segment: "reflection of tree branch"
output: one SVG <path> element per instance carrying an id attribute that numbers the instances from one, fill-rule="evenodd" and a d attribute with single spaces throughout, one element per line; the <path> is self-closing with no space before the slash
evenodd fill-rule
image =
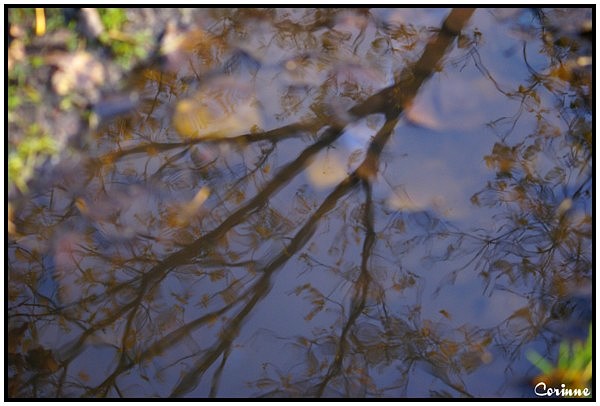
<path id="1" fill-rule="evenodd" d="M 283 265 L 294 255 L 301 250 L 314 234 L 319 220 L 336 206 L 338 201 L 355 187 L 360 180 L 360 173 L 364 173 L 365 168 L 372 159 L 365 159 L 356 171 L 347 176 L 330 194 L 291 240 L 287 246 L 263 268 L 263 275 L 253 287 L 254 292 L 244 308 L 234 317 L 227 327 L 223 329 L 224 333 L 221 342 L 214 345 L 213 348 L 209 349 L 204 357 L 196 363 L 196 368 L 188 372 L 172 393 L 173 396 L 181 396 L 194 388 L 205 371 L 219 356 L 222 352 L 228 349 L 235 338 L 243 320 L 254 306 L 269 292 L 271 284 L 271 278 L 277 269 Z M 381 138 L 389 136 L 394 126 L 384 125 L 377 135 Z M 370 184 L 369 186 L 369 197 L 370 195 Z"/>
<path id="2" fill-rule="evenodd" d="M 241 207 L 236 210 L 217 227 L 183 248 L 173 253 L 162 260 L 142 276 L 138 276 L 133 280 L 142 280 L 145 286 L 149 286 L 146 281 L 156 278 L 161 279 L 165 277 L 164 272 L 177 266 L 187 263 L 220 239 L 231 229 L 245 220 L 268 202 L 270 197 L 290 180 L 302 171 L 314 155 L 341 136 L 342 129 L 331 128 L 322 135 L 320 139 L 307 148 L 292 162 L 279 171 L 274 177 L 260 192 Z M 95 303 L 109 295 L 113 295 L 128 287 L 131 281 L 127 281 L 113 288 L 101 295 L 83 299 L 80 303 Z"/>
<path id="3" fill-rule="evenodd" d="M 97 331 L 110 325 L 130 310 L 135 313 L 143 298 L 150 289 L 166 277 L 168 270 L 172 269 L 179 265 L 186 263 L 224 236 L 230 229 L 241 223 L 269 200 L 269 197 L 296 175 L 301 172 L 309 160 L 324 147 L 330 144 L 341 135 L 341 129 L 331 128 L 322 135 L 320 139 L 302 152 L 298 158 L 279 171 L 272 181 L 259 193 L 246 204 L 234 212 L 216 228 L 211 231 L 184 248 L 168 256 L 143 275 L 135 277 L 133 281 L 139 281 L 140 283 L 135 299 L 119 308 L 116 312 L 97 322 L 74 342 L 66 346 L 62 352 L 68 356 L 65 362 L 74 358 L 81 350 L 86 340 Z M 127 288 L 131 288 L 132 280 L 120 284 L 101 295 L 97 295 L 81 300 L 80 304 L 96 303 L 104 298 L 114 295 Z M 105 387 L 117 377 L 123 369 L 129 369 L 132 365 L 119 364 L 111 376 L 99 387 Z M 202 317 L 199 325 L 215 319 Z M 231 306 L 227 306 L 221 311 L 223 312 Z M 226 348 L 222 346 L 221 351 Z"/>
<path id="4" fill-rule="evenodd" d="M 208 397 L 210 398 L 214 398 L 217 396 L 218 388 L 223 369 L 224 369 L 230 353 L 230 348 L 224 351 L 221 362 L 218 367 L 214 374 L 210 390 Z"/>
<path id="5" fill-rule="evenodd" d="M 125 156 L 137 154 L 146 154 L 150 151 L 157 152 L 164 152 L 180 148 L 187 148 L 194 145 L 203 144 L 225 143 L 240 144 L 247 144 L 262 141 L 270 141 L 276 143 L 287 138 L 295 136 L 299 133 L 310 132 L 315 132 L 327 123 L 320 119 L 316 119 L 309 122 L 303 122 L 286 125 L 275 129 L 254 133 L 249 133 L 232 137 L 203 137 L 191 139 L 180 142 L 170 142 L 166 143 L 156 142 L 147 143 L 133 147 L 107 153 L 98 158 L 102 162 L 113 162 Z"/>
<path id="6" fill-rule="evenodd" d="M 396 125 L 400 114 L 403 110 L 403 104 L 395 104 L 389 100 L 379 108 L 386 112 L 387 120 L 370 143 L 366 157 L 359 167 L 336 187 L 280 254 L 272 260 L 264 270 L 263 276 L 255 285 L 257 290 L 247 304 L 226 327 L 224 337 L 209 350 L 204 357 L 197 362 L 195 368 L 188 372 L 173 391 L 171 396 L 181 396 L 196 387 L 203 374 L 223 351 L 227 350 L 237 335 L 242 321 L 250 311 L 270 290 L 270 280 L 273 273 L 304 246 L 314 233 L 319 219 L 335 207 L 339 199 L 347 193 L 362 179 L 365 185 L 367 197 L 364 221 L 367 232 L 364 243 L 360 277 L 357 283 L 351 313 L 342 333 L 336 357 L 326 377 L 317 389 L 317 393 L 320 397 L 331 378 L 339 373 L 345 351 L 345 337 L 364 308 L 371 278 L 367 266 L 374 242 L 373 217 L 370 179 L 378 170 L 380 156 Z M 440 34 L 428 46 L 415 68 L 416 76 L 420 76 L 420 80 L 412 83 L 419 83 L 411 92 L 404 93 L 407 102 L 415 97 L 420 86 L 433 72 L 434 68 L 451 42 L 472 13 L 457 13 L 453 10 L 448 17 Z M 389 95 L 398 95 L 399 83 L 386 92 Z M 237 217 L 234 212 L 222 225 L 231 219 Z M 454 31 L 449 31 L 449 27 L 453 27 Z M 239 215 L 248 214 L 243 211 Z M 263 191 L 268 190 L 268 185 Z M 459 19 L 461 24 L 456 23 Z"/>
<path id="7" fill-rule="evenodd" d="M 349 111 L 362 117 L 377 112 L 384 112 L 387 118 L 386 123 L 373 139 L 369 145 L 366 158 L 356 171 L 363 180 L 367 196 L 363 221 L 366 229 L 366 233 L 362 253 L 361 272 L 355 286 L 350 313 L 341 333 L 338 346 L 334 360 L 324 378 L 316 389 L 316 396 L 321 397 L 330 380 L 340 373 L 347 345 L 346 336 L 364 309 L 371 279 L 367 263 L 371 253 L 375 239 L 375 234 L 373 228 L 373 218 L 370 180 L 378 171 L 380 156 L 396 125 L 399 116 L 406 105 L 412 101 L 425 81 L 431 76 L 449 46 L 473 13 L 474 9 L 454 9 L 447 17 L 439 34 L 432 39 L 426 47 L 420 59 L 413 65 L 406 68 L 397 83 L 373 96 Z M 406 80 L 402 78 L 411 78 Z"/>
<path id="8" fill-rule="evenodd" d="M 363 180 L 363 185 L 366 193 L 363 217 L 363 224 L 365 228 L 365 237 L 361 257 L 361 269 L 360 274 L 355 284 L 351 300 L 351 307 L 348 318 L 342 330 L 333 363 L 331 364 L 327 373 L 316 389 L 315 396 L 320 397 L 322 396 L 330 380 L 340 373 L 347 348 L 347 335 L 365 308 L 370 285 L 372 278 L 369 271 L 368 263 L 375 242 L 374 217 L 372 195 L 372 186 L 370 182 Z"/>
<path id="9" fill-rule="evenodd" d="M 173 396 L 178 396 L 192 389 L 203 373 L 220 355 L 224 351 L 228 350 L 244 318 L 249 314 L 251 310 L 270 289 L 270 279 L 273 273 L 293 255 L 302 248 L 315 232 L 319 219 L 335 207 L 338 200 L 345 195 L 358 183 L 359 179 L 356 171 L 345 179 L 326 199 L 290 242 L 288 246 L 263 269 L 263 275 L 249 291 L 239 296 L 244 297 L 252 292 L 251 297 L 243 308 L 231 321 L 227 327 L 222 330 L 226 332 L 220 342 L 207 351 L 205 356 L 196 364 L 196 368 L 188 373 L 173 392 Z M 220 310 L 201 317 L 172 332 L 152 345 L 136 358 L 137 362 L 160 353 L 189 335 L 191 331 L 213 320 L 233 306 L 233 302 Z M 133 363 L 127 363 L 119 366 L 99 387 L 105 387 L 115 380 L 117 376 L 134 365 Z M 139 290 L 143 294 L 148 289 L 143 286 Z M 132 306 L 133 302 L 128 304 L 127 309 Z M 151 279 L 145 279 L 145 283 Z M 82 343 L 81 338 L 78 343 Z"/>
<path id="10" fill-rule="evenodd" d="M 251 177 L 251 176 L 259 171 L 267 161 L 270 156 L 275 149 L 275 143 L 273 142 L 267 149 L 262 152 L 262 155 L 258 161 L 254 164 L 254 168 L 249 171 L 242 177 L 241 177 L 232 184 L 229 191 L 222 200 L 228 200 L 228 198 L 238 192 L 239 192 L 239 188 L 245 180 Z"/>
<path id="11" fill-rule="evenodd" d="M 420 58 L 414 63 L 405 68 L 394 85 L 384 89 L 348 111 L 355 116 L 364 117 L 370 114 L 384 113 L 389 117 L 396 117 L 415 96 L 422 85 L 436 70 L 448 48 L 469 20 L 475 9 L 466 8 L 462 9 L 453 9 L 446 18 L 438 34 L 430 40 Z"/>
<path id="12" fill-rule="evenodd" d="M 371 176 L 377 173 L 380 155 L 391 134 L 405 105 L 392 102 L 398 94 L 402 81 L 381 94 L 385 96 L 385 103 L 379 105 L 379 112 L 385 112 L 388 119 L 369 145 L 367 156 L 358 168 L 336 187 L 280 254 L 271 260 L 263 271 L 263 275 L 254 286 L 253 295 L 242 309 L 228 324 L 220 341 L 207 351 L 203 357 L 197 361 L 194 368 L 186 374 L 172 392 L 172 396 L 180 396 L 187 393 L 195 387 L 204 373 L 224 351 L 228 351 L 240 328 L 243 321 L 250 311 L 270 290 L 271 278 L 276 270 L 304 246 L 314 233 L 319 219 L 335 207 L 339 199 L 350 191 L 362 179 L 366 184 Z M 314 144 L 303 151 L 297 159 L 281 170 L 269 184 L 256 196 L 230 216 L 215 229 L 177 253 L 168 257 L 146 275 L 159 274 L 197 255 L 201 249 L 206 249 L 206 244 L 214 243 L 230 229 L 243 221 L 251 214 L 265 203 L 266 199 L 302 169 L 310 157 L 340 136 L 341 129 L 331 128 Z M 428 44 L 423 55 L 413 68 L 412 72 L 417 79 L 411 81 L 403 95 L 405 102 L 409 101 L 416 96 L 418 90 L 425 80 L 430 77 L 446 49 L 474 11 L 453 10 L 445 21 L 441 32 Z M 361 300 L 354 306 L 352 318 L 347 325 L 349 327 L 362 311 L 368 290 L 370 276 L 367 271 L 366 265 L 374 240 L 369 183 L 367 187 L 368 207 L 365 222 L 371 232 L 367 232 L 364 249 L 363 264 L 360 282 L 357 287 L 361 289 Z M 362 107 L 350 112 L 363 116 L 368 114 Z M 379 97 L 378 102 L 384 101 Z M 340 346 L 342 354 L 344 349 Z"/>
<path id="13" fill-rule="evenodd" d="M 348 113 L 357 117 L 365 117 L 371 114 L 380 113 L 395 115 L 399 114 L 410 100 L 414 97 L 424 81 L 428 79 L 435 70 L 445 52 L 446 49 L 460 32 L 474 11 L 474 9 L 464 8 L 466 9 L 453 9 L 444 22 L 440 31 L 428 45 L 419 60 L 405 69 L 399 80 L 393 85 L 384 89 L 351 108 Z M 103 158 L 110 162 L 129 154 L 146 153 L 149 148 L 160 151 L 164 151 L 202 143 L 251 143 L 264 140 L 270 140 L 274 142 L 288 138 L 302 132 L 315 132 L 329 122 L 335 121 L 335 117 L 330 117 L 326 122 L 321 117 L 307 122 L 294 123 L 278 128 L 262 132 L 245 134 L 233 137 L 205 137 L 177 143 L 153 143 L 113 152 L 106 154 Z"/>
<path id="14" fill-rule="evenodd" d="M 284 249 L 263 268 L 263 276 L 254 284 L 252 295 L 240 312 L 233 318 L 223 330 L 221 340 L 205 353 L 205 356 L 200 359 L 192 370 L 187 373 L 173 391 L 171 396 L 181 396 L 192 390 L 197 385 L 203 374 L 218 358 L 224 351 L 228 351 L 233 341 L 237 337 L 241 324 L 251 311 L 270 290 L 271 286 L 271 280 L 276 270 L 284 264 L 306 244 L 315 232 L 319 220 L 336 206 L 338 201 L 344 196 L 358 183 L 359 179 L 355 171 L 338 185 L 323 202 L 315 212 L 305 223 Z"/>
<path id="15" fill-rule="evenodd" d="M 135 360 L 121 358 L 119 364 L 111 374 L 100 384 L 95 388 L 87 393 L 86 396 L 94 395 L 104 390 L 105 391 L 113 385 L 119 375 L 135 366 L 138 363 L 145 361 L 162 353 L 167 349 L 176 344 L 190 335 L 192 331 L 202 326 L 213 323 L 220 316 L 224 314 L 238 303 L 242 299 L 238 299 L 224 306 L 218 310 L 204 315 L 184 325 L 169 333 L 160 339 L 156 341 L 136 356 Z"/>
<path id="16" fill-rule="evenodd" d="M 375 242 L 371 180 L 378 173 L 380 156 L 393 131 L 404 108 L 417 94 L 423 83 L 432 75 L 448 47 L 473 11 L 453 10 L 447 18 L 440 32 L 430 41 L 421 57 L 416 63 L 405 69 L 395 84 L 351 108 L 349 112 L 356 117 L 363 117 L 375 113 L 384 113 L 387 120 L 369 145 L 366 157 L 358 168 L 337 185 L 282 251 L 268 261 L 256 283 L 236 300 L 177 329 L 151 344 L 132 360 L 126 352 L 127 341 L 134 330 L 133 323 L 147 294 L 166 277 L 169 271 L 196 258 L 220 240 L 234 227 L 244 222 L 266 204 L 275 193 L 301 172 L 317 153 L 341 136 L 344 125 L 331 125 L 317 141 L 308 147 L 293 161 L 284 167 L 251 199 L 228 216 L 221 224 L 183 248 L 169 255 L 143 274 L 106 290 L 104 294 L 82 299 L 78 304 L 100 303 L 105 299 L 137 286 L 135 296 L 103 319 L 95 322 L 72 344 L 66 346 L 63 367 L 69 364 L 82 350 L 87 339 L 99 330 L 126 316 L 126 325 L 122 338 L 122 353 L 117 366 L 107 379 L 87 394 L 107 393 L 111 386 L 116 388 L 116 379 L 121 374 L 143 360 L 151 358 L 185 338 L 195 329 L 212 322 L 219 316 L 230 310 L 244 299 L 245 303 L 235 316 L 228 321 L 219 340 L 200 357 L 172 391 L 173 396 L 184 395 L 194 388 L 208 368 L 222 356 L 222 361 L 211 387 L 211 394 L 216 393 L 216 384 L 232 344 L 250 312 L 269 292 L 275 272 L 304 247 L 314 234 L 320 220 L 337 206 L 339 200 L 351 191 L 359 182 L 363 183 L 366 193 L 366 206 L 363 221 L 366 231 L 362 254 L 361 273 L 356 283 L 349 317 L 342 331 L 335 359 L 317 393 L 322 394 L 329 381 L 339 373 L 347 347 L 346 336 L 364 309 L 371 281 L 367 265 Z M 149 147 L 159 151 L 166 151 L 176 148 L 186 148 L 196 143 L 225 142 L 253 142 L 267 139 L 274 141 L 303 132 L 316 132 L 325 125 L 321 118 L 309 123 L 294 124 L 257 134 L 248 134 L 228 139 L 204 139 L 172 144 L 155 143 L 110 153 L 101 158 L 101 162 L 110 162 L 126 155 L 147 152 Z"/>

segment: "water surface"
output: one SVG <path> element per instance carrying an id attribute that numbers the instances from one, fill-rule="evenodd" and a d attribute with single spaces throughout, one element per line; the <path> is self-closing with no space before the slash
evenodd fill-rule
<path id="1" fill-rule="evenodd" d="M 585 336 L 591 317 L 592 239 L 591 67 L 581 57 L 591 54 L 591 44 L 563 23 L 592 14 L 551 10 L 349 9 L 193 10 L 189 24 L 175 27 L 179 45 L 165 50 L 161 64 L 145 68 L 132 86 L 140 101 L 132 114 L 105 121 L 78 153 L 66 156 L 32 182 L 30 196 L 14 203 L 16 232 L 8 238 L 9 374 L 15 396 L 40 397 L 534 397 L 536 369 L 524 356 L 530 349 L 555 360 L 559 341 Z M 557 45 L 556 37 L 571 39 L 578 46 Z"/>

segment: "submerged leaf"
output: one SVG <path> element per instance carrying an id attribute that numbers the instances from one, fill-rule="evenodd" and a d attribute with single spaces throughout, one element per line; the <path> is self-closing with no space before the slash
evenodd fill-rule
<path id="1" fill-rule="evenodd" d="M 343 180 L 347 175 L 345 167 L 340 156 L 335 152 L 329 152 L 325 155 L 320 155 L 307 167 L 307 174 L 312 185 L 318 188 L 324 188 L 335 185 Z"/>
<path id="2" fill-rule="evenodd" d="M 183 138 L 200 138 L 211 137 L 226 138 L 252 132 L 252 128 L 261 127 L 261 114 L 252 88 L 230 78 L 216 79 L 204 86 L 192 97 L 181 100 L 176 105 L 172 120 L 174 127 Z"/>

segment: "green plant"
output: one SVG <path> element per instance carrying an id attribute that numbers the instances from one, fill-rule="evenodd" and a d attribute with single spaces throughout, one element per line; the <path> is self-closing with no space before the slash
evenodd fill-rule
<path id="1" fill-rule="evenodd" d="M 527 352 L 527 359 L 536 366 L 541 371 L 540 375 L 536 377 L 536 381 L 541 381 L 545 382 L 549 385 L 555 385 L 565 384 L 569 386 L 575 386 L 579 387 L 588 386 L 592 380 L 593 364 L 592 341 L 592 324 L 590 323 L 588 339 L 584 342 L 576 341 L 571 344 L 566 341 L 560 343 L 557 363 L 556 366 L 535 351 Z"/>
<path id="2" fill-rule="evenodd" d="M 98 8 L 98 13 L 103 24 L 106 29 L 110 31 L 112 30 L 116 30 L 120 31 L 127 20 L 127 18 L 125 10 L 121 8 Z"/>
<path id="3" fill-rule="evenodd" d="M 136 62 L 146 57 L 149 51 L 146 46 L 149 42 L 150 32 L 145 30 L 137 33 L 127 34 L 123 30 L 127 20 L 125 9 L 119 8 L 99 8 L 98 13 L 105 29 L 107 29 L 99 37 L 100 42 L 111 50 L 115 57 L 116 63 L 125 69 L 129 69 L 133 67 Z"/>
<path id="4" fill-rule="evenodd" d="M 16 187 L 23 191 L 27 190 L 27 182 L 30 178 L 36 166 L 38 166 L 45 157 L 54 155 L 58 153 L 56 142 L 52 137 L 42 132 L 37 124 L 32 124 L 28 130 L 25 138 L 16 145 L 15 149 L 9 153 L 8 162 L 7 161 L 9 183 L 13 183 Z"/>

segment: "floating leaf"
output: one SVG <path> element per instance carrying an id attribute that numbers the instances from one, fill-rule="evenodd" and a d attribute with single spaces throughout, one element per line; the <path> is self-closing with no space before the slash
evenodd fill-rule
<path id="1" fill-rule="evenodd" d="M 210 195 L 210 190 L 207 186 L 203 186 L 196 194 L 192 200 L 183 204 L 175 210 L 170 213 L 169 212 L 168 223 L 171 227 L 178 227 L 187 226 L 190 222 L 200 211 L 200 210 Z"/>
<path id="2" fill-rule="evenodd" d="M 502 259 L 494 261 L 491 265 L 491 269 L 492 268 L 502 273 L 507 273 L 511 271 L 512 269 L 512 264 L 505 260 L 500 260 Z"/>
<path id="3" fill-rule="evenodd" d="M 341 158 L 337 152 L 331 151 L 324 155 L 320 155 L 307 167 L 307 174 L 310 181 L 316 188 L 325 188 L 337 184 L 347 177 L 347 173 Z"/>
<path id="4" fill-rule="evenodd" d="M 531 320 L 531 309 L 526 306 L 516 310 L 509 318 L 510 319 L 520 318 L 528 321 Z"/>
<path id="5" fill-rule="evenodd" d="M 221 269 L 219 270 L 213 271 L 209 273 L 209 277 L 211 282 L 214 282 L 223 279 L 225 276 L 225 270 Z"/>
<path id="6" fill-rule="evenodd" d="M 58 362 L 55 359 L 52 350 L 48 350 L 42 347 L 38 347 L 29 350 L 27 354 L 26 359 L 28 365 L 31 369 L 41 373 L 52 373 L 58 370 L 59 366 Z"/>
<path id="7" fill-rule="evenodd" d="M 204 138 L 211 137 L 224 138 L 236 136 L 252 132 L 253 128 L 261 126 L 261 115 L 252 88 L 231 78 L 220 78 L 212 81 L 204 86 L 192 97 L 181 100 L 176 105 L 172 120 L 174 128 L 183 138 Z"/>
<path id="8" fill-rule="evenodd" d="M 80 371 L 77 375 L 81 381 L 85 382 L 89 382 L 90 380 L 90 376 L 84 371 Z"/>

